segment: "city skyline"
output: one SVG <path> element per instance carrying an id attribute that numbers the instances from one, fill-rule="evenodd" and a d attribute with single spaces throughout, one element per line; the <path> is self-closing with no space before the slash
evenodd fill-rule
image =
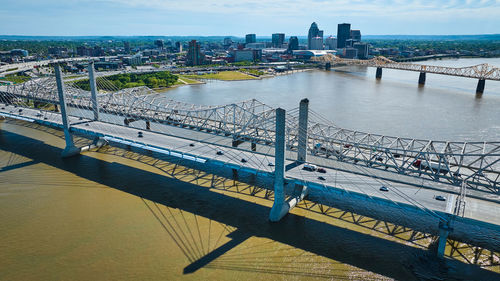
<path id="1" fill-rule="evenodd" d="M 224 0 L 215 2 L 195 0 L 178 2 L 168 1 L 150 1 L 146 3 L 136 0 L 70 0 L 63 3 L 53 0 L 41 1 L 29 0 L 6 0 L 0 13 L 0 35 L 93 36 L 133 36 L 152 35 L 165 36 L 189 35 L 193 36 L 228 35 L 241 37 L 249 33 L 255 33 L 258 37 L 269 36 L 273 33 L 284 33 L 288 36 L 307 36 L 307 29 L 313 21 L 318 23 L 326 36 L 336 34 L 337 24 L 345 22 L 353 23 L 367 35 L 449 35 L 492 34 L 499 33 L 500 20 L 497 16 L 500 12 L 500 0 L 486 1 L 446 1 L 442 2 L 405 0 L 393 1 L 388 0 L 374 1 L 361 0 L 355 2 L 343 0 L 337 1 L 312 0 L 306 1 L 286 1 L 282 0 L 258 2 L 243 1 L 235 2 Z"/>

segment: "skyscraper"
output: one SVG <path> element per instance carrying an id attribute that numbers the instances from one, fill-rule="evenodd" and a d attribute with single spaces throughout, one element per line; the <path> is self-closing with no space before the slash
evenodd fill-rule
<path id="1" fill-rule="evenodd" d="M 193 40 L 189 42 L 188 50 L 186 60 L 186 64 L 190 66 L 194 66 L 203 64 L 204 60 L 204 55 L 201 53 L 200 48 L 200 44 L 195 40 Z"/>
<path id="2" fill-rule="evenodd" d="M 337 48 L 344 48 L 346 44 L 346 40 L 349 39 L 350 39 L 350 29 L 351 25 L 348 23 L 341 23 L 343 24 L 338 24 L 337 41 Z"/>
<path id="3" fill-rule="evenodd" d="M 307 48 L 310 49 L 311 49 L 311 44 L 312 38 L 314 38 L 320 36 L 320 31 L 316 23 L 314 22 L 313 22 L 308 32 L 308 43 Z M 322 36 L 322 31 L 321 34 Z"/>
<path id="4" fill-rule="evenodd" d="M 337 47 L 337 38 L 336 38 L 332 36 L 328 37 L 325 41 L 325 44 L 329 50 L 335 50 Z"/>
<path id="5" fill-rule="evenodd" d="M 163 49 L 164 47 L 164 40 L 160 39 L 158 39 L 154 41 L 155 46 L 160 49 Z"/>
<path id="6" fill-rule="evenodd" d="M 126 54 L 129 54 L 131 50 L 130 47 L 130 42 L 126 41 L 124 41 L 124 50 Z"/>
<path id="7" fill-rule="evenodd" d="M 285 36 L 285 34 L 281 33 L 275 33 L 273 34 L 272 35 L 272 46 L 276 48 L 281 48 L 284 42 Z"/>
<path id="8" fill-rule="evenodd" d="M 360 42 L 361 40 L 361 34 L 360 30 L 351 30 L 350 33 L 350 39 L 352 39 L 356 41 L 356 42 Z"/>
<path id="9" fill-rule="evenodd" d="M 311 45 L 309 49 L 312 50 L 323 50 L 323 38 L 318 36 L 311 39 Z"/>
<path id="10" fill-rule="evenodd" d="M 288 49 L 289 50 L 298 50 L 299 48 L 299 44 L 298 37 L 294 36 L 291 36 L 289 40 Z"/>
<path id="11" fill-rule="evenodd" d="M 353 44 L 353 48 L 357 49 L 357 57 L 360 59 L 367 59 L 368 57 L 369 50 L 369 46 L 367 43 L 357 42 Z"/>
<path id="12" fill-rule="evenodd" d="M 251 43 L 256 43 L 256 34 L 246 34 L 245 38 L 245 42 L 246 44 Z"/>

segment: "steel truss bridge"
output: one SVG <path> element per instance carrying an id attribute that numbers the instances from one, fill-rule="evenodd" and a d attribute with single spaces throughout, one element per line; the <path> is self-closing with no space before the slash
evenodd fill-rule
<path id="1" fill-rule="evenodd" d="M 407 224 L 438 234 L 437 255 L 443 255 L 449 233 L 466 240 L 485 245 L 496 251 L 500 251 L 500 220 L 497 213 L 500 191 L 500 142 L 464 142 L 421 140 L 360 132 L 340 127 L 308 108 L 308 99 L 301 100 L 299 107 L 287 111 L 274 108 L 254 99 L 233 104 L 217 106 L 200 106 L 166 99 L 145 87 L 104 92 L 98 89 L 112 89 L 112 83 L 104 78 L 96 79 L 92 62 L 89 66 L 90 91 L 84 90 L 71 81 L 64 81 L 60 69 L 56 66 L 56 77 L 34 79 L 22 84 L 0 86 L 0 117 L 16 119 L 64 129 L 66 144 L 62 157 L 73 156 L 85 150 L 74 145 L 72 134 L 77 133 L 96 138 L 94 145 L 104 142 L 134 147 L 151 152 L 155 152 L 199 163 L 246 172 L 273 178 L 274 186 L 274 204 L 270 214 L 270 221 L 277 221 L 314 189 L 322 195 L 326 190 L 341 202 L 348 202 L 390 218 L 395 214 L 408 218 Z M 441 189 L 451 196 L 446 205 L 433 210 L 436 200 L 421 202 L 416 194 L 420 192 L 430 199 L 429 191 Z M 465 196 L 474 192 L 473 204 L 480 214 L 473 219 L 465 217 Z M 393 192 L 387 194 L 379 190 L 379 181 L 389 185 Z M 364 187 L 371 186 L 372 190 L 354 190 L 350 186 L 363 182 Z M 337 172 L 349 183 L 346 187 L 339 187 Z M 403 190 L 390 182 L 405 184 Z M 306 163 L 313 163 L 322 169 L 311 168 Z M 488 215 L 487 222 L 475 220 Z M 291 183 L 296 187 L 290 194 Z M 373 190 L 373 180 L 378 186 Z"/>
<path id="2" fill-rule="evenodd" d="M 465 182 L 468 188 L 484 190 L 494 193 L 500 194 L 500 142 L 462 142 L 415 139 L 361 132 L 339 127 L 312 111 L 307 126 L 307 154 L 326 159 L 332 159 L 351 164 L 401 175 L 429 180 L 459 187 Z M 145 86 L 97 95 L 100 112 L 122 116 L 127 124 L 141 119 L 149 123 L 165 124 L 232 138 L 235 145 L 244 142 L 260 145 L 273 146 L 275 134 L 274 124 L 275 109 L 256 100 L 250 100 L 222 106 L 200 106 L 161 98 Z M 19 85 L 4 86 L 2 92 L 3 99 L 17 99 L 28 100 L 39 103 L 59 104 L 55 80 L 51 78 L 34 79 Z M 287 114 L 286 127 L 286 146 L 289 151 L 297 151 L 299 139 L 299 112 L 296 108 Z M 93 105 L 90 93 L 71 86 L 66 86 L 67 103 L 70 108 L 81 108 L 92 111 Z"/>
<path id="3" fill-rule="evenodd" d="M 486 80 L 491 80 L 500 81 L 500 68 L 495 67 L 486 63 L 473 66 L 463 67 L 451 67 L 428 65 L 408 63 L 396 62 L 381 56 L 373 58 L 369 60 L 346 59 L 330 54 L 328 54 L 320 57 L 312 58 L 312 61 L 324 64 L 327 69 L 333 65 L 357 65 L 377 68 L 376 77 L 380 79 L 382 76 L 382 68 L 419 72 L 420 72 L 419 80 L 419 84 L 425 84 L 426 77 L 425 74 L 428 73 L 479 79 L 477 90 L 477 92 L 483 93 Z"/>

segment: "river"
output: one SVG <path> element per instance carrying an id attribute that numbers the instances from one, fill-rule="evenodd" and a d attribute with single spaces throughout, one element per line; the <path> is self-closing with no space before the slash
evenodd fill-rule
<path id="1" fill-rule="evenodd" d="M 491 275 L 457 262 L 444 272 L 438 262 L 425 254 L 430 238 L 408 239 L 410 233 L 390 234 L 392 225 L 333 209 L 328 216 L 319 214 L 317 207 L 300 205 L 280 224 L 269 224 L 267 217 L 272 201 L 265 198 L 264 193 L 238 181 L 211 175 L 120 149 L 108 148 L 69 159 L 60 159 L 59 154 L 64 145 L 61 132 L 3 119 L 0 126 L 0 280 L 393 280 L 415 280 L 433 277 L 449 279 L 461 277 L 487 280 Z M 224 104 L 254 98 L 270 105 L 290 109 L 296 107 L 301 98 L 310 98 L 310 108 L 341 126 L 352 129 L 390 135 L 451 140 L 499 140 L 500 133 L 500 82 L 487 81 L 485 93 L 479 97 L 474 93 L 477 80 L 428 74 L 425 87 L 417 87 L 418 73 L 384 70 L 382 81 L 375 80 L 374 68 L 346 67 L 329 71 L 310 71 L 261 80 L 230 82 L 212 82 L 202 85 L 182 86 L 164 93 L 164 97 L 199 104 Z M 500 67 L 500 59 L 462 59 L 422 62 L 452 66 L 471 65 L 487 62 Z"/>
<path id="2" fill-rule="evenodd" d="M 165 97 L 191 103 L 216 105 L 233 103 L 254 98 L 271 106 L 289 109 L 297 107 L 300 100 L 307 97 L 310 101 L 310 108 L 342 127 L 360 131 L 396 136 L 429 139 L 464 141 L 500 140 L 500 81 L 486 81 L 486 87 L 483 95 L 476 95 L 475 91 L 478 80 L 474 79 L 433 74 L 427 74 L 426 86 L 418 87 L 418 72 L 383 69 L 383 78 L 377 82 L 375 78 L 375 68 L 357 67 L 343 67 L 329 71 L 312 71 L 280 76 L 270 79 L 247 81 L 226 82 L 218 81 L 210 82 L 205 85 L 194 85 L 187 87 L 180 87 L 167 92 Z M 467 59 L 426 61 L 419 64 L 427 64 L 458 67 L 477 65 L 485 62 L 500 67 L 500 57 L 491 59 Z"/>

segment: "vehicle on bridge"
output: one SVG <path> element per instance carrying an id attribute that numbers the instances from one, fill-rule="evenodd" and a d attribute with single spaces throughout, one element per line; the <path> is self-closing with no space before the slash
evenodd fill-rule
<path id="1" fill-rule="evenodd" d="M 303 170 L 311 171 L 315 171 L 317 170 L 317 166 L 316 165 L 307 163 L 308 164 L 304 164 Z"/>
<path id="2" fill-rule="evenodd" d="M 422 162 L 422 160 L 418 159 L 412 165 L 417 168 L 425 170 L 439 171 L 439 173 L 446 174 L 450 172 L 448 168 L 445 166 L 438 163 L 432 162 Z"/>

